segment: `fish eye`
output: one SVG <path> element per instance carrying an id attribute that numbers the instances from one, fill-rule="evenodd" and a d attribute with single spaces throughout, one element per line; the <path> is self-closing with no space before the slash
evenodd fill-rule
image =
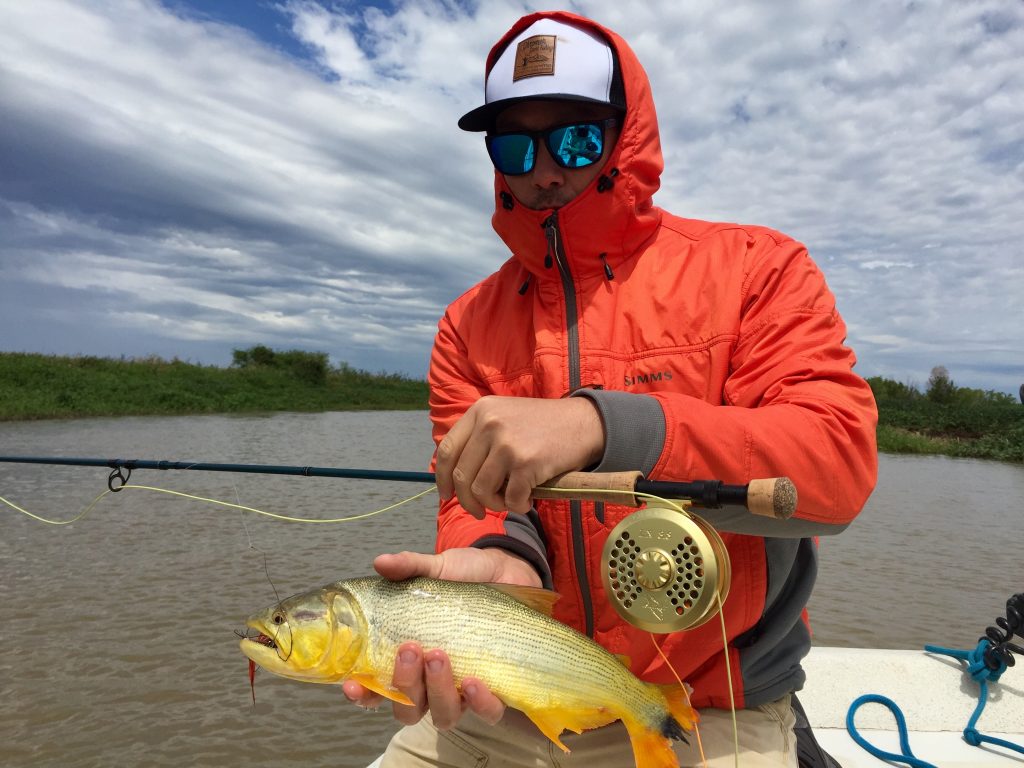
<path id="1" fill-rule="evenodd" d="M 280 625 L 284 623 L 285 619 L 282 613 L 275 613 L 272 617 L 272 622 L 276 625 Z"/>

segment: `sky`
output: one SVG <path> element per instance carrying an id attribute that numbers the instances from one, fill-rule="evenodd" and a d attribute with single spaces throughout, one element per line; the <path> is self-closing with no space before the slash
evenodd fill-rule
<path id="1" fill-rule="evenodd" d="M 0 351 L 138 358 L 152 355 L 214 365 L 230 365 L 233 350 L 255 345 L 326 352 L 333 363 L 423 377 L 437 323 L 446 305 L 505 261 L 508 251 L 490 227 L 493 173 L 480 136 L 457 130 L 457 117 L 482 102 L 484 56 L 519 15 L 543 7 L 495 0 L 398 0 L 373 4 L 303 0 L 32 0 L 0 0 Z M 805 243 L 833 290 L 861 373 L 925 387 L 932 367 L 943 365 L 956 385 L 1015 393 L 1024 380 L 1024 3 L 1007 0 L 794 0 L 790 2 L 690 0 L 583 0 L 562 7 L 597 19 L 629 41 L 649 74 L 658 111 L 666 168 L 655 203 L 678 216 L 771 226 Z"/>

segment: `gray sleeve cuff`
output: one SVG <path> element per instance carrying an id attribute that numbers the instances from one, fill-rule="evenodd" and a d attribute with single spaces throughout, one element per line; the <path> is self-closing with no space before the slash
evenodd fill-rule
<path id="1" fill-rule="evenodd" d="M 605 451 L 599 464 L 592 471 L 607 472 L 640 470 L 646 477 L 656 464 L 663 450 L 666 431 L 664 414 L 659 401 L 647 395 L 608 390 L 580 389 L 570 395 L 589 398 L 597 407 L 605 428 Z"/>
<path id="2" fill-rule="evenodd" d="M 546 555 L 546 548 L 540 532 L 531 518 L 537 515 L 532 510 L 529 515 L 510 513 L 505 517 L 505 534 L 494 534 L 482 537 L 471 545 L 476 548 L 500 548 L 524 559 L 534 567 L 541 579 L 544 588 L 553 589 L 553 579 Z"/>

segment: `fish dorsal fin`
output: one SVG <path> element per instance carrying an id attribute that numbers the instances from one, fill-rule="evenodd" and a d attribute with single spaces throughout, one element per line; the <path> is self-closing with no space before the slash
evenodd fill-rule
<path id="1" fill-rule="evenodd" d="M 542 588 L 500 583 L 490 583 L 490 587 L 505 594 L 532 609 L 544 615 L 551 616 L 553 612 L 553 606 L 560 597 L 559 593 Z"/>

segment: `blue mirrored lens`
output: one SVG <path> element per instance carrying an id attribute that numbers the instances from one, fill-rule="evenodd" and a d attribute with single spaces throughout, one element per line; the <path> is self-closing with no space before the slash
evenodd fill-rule
<path id="1" fill-rule="evenodd" d="M 563 167 L 572 169 L 586 167 L 600 159 L 603 149 L 603 130 L 599 124 L 580 124 L 561 127 L 553 130 L 546 136 L 547 145 L 557 163 Z"/>
<path id="2" fill-rule="evenodd" d="M 536 144 L 532 136 L 525 134 L 507 134 L 488 137 L 487 144 L 492 161 L 498 171 L 503 174 L 510 175 L 520 175 L 530 172 L 533 168 L 535 160 L 535 150 Z"/>

